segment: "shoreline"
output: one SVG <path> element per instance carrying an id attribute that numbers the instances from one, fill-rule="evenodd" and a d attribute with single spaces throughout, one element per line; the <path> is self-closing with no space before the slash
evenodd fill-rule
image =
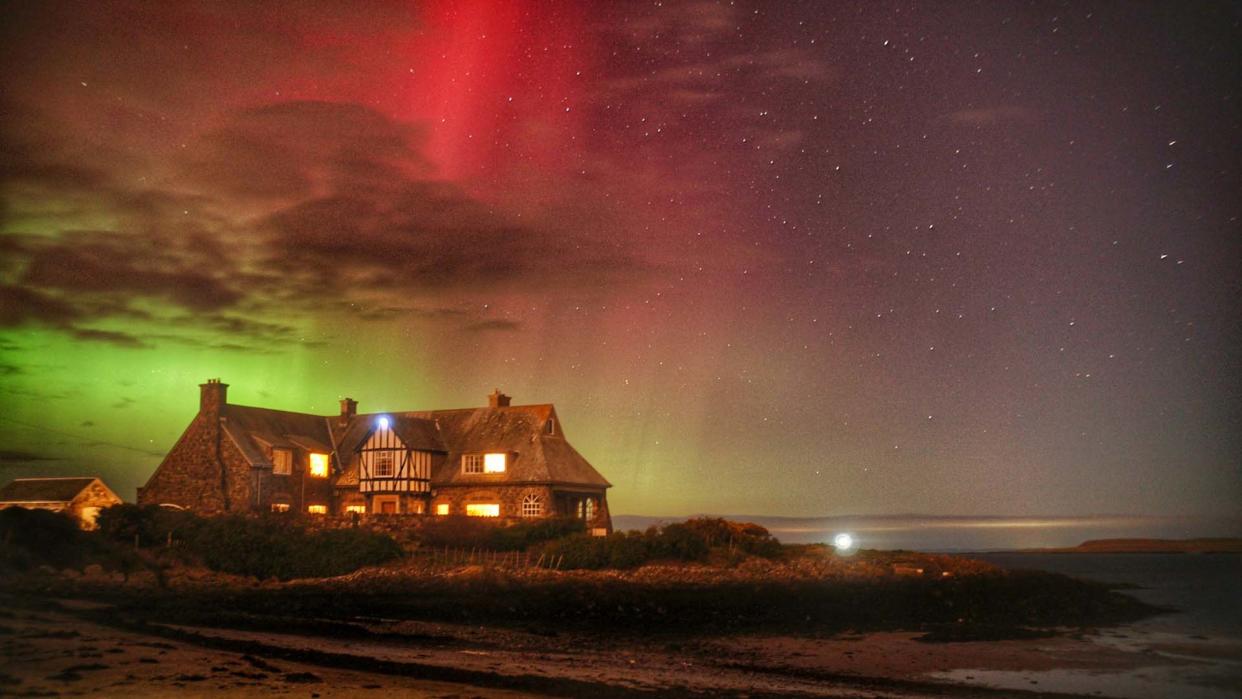
<path id="1" fill-rule="evenodd" d="M 242 696 L 280 692 L 302 686 L 321 696 L 353 695 L 397 689 L 418 697 L 446 690 L 483 692 L 489 696 L 679 697 L 694 694 L 728 697 L 820 696 L 825 697 L 993 697 L 1010 696 L 1081 697 L 1085 694 L 988 688 L 930 677 L 930 673 L 977 665 L 994 670 L 1038 671 L 1054 667 L 1132 669 L 1152 665 L 1143 653 L 1116 650 L 1102 654 L 1098 643 L 1065 637 L 1032 641 L 921 643 L 913 633 L 888 632 L 816 638 L 746 634 L 715 639 L 686 639 L 652 647 L 636 638 L 594 644 L 577 634 L 550 636 L 489 627 L 402 622 L 371 640 L 153 623 L 117 615 L 114 608 L 91 602 L 46 599 L 28 607 L 5 605 L 5 655 L 11 661 L 24 645 L 37 651 L 5 664 L 23 681 L 8 690 L 82 692 L 94 696 L 158 696 L 175 688 L 180 694 L 200 687 L 213 695 Z M 84 660 L 105 645 L 122 651 L 102 656 L 108 660 Z"/>

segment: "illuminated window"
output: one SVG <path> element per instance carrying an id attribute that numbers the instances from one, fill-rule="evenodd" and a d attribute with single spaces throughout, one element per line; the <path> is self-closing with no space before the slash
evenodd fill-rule
<path id="1" fill-rule="evenodd" d="M 395 472 L 394 464 L 395 466 L 394 452 L 390 451 L 374 452 L 374 467 L 372 477 L 378 477 L 389 478 L 393 476 Z"/>
<path id="2" fill-rule="evenodd" d="M 327 505 L 309 505 L 307 508 L 308 513 L 313 514 L 318 514 L 320 515 L 327 514 Z"/>
<path id="3" fill-rule="evenodd" d="M 466 515 L 474 517 L 500 517 L 500 505 L 496 503 L 472 503 L 466 505 Z"/>
<path id="4" fill-rule="evenodd" d="M 484 473 L 503 473 L 506 469 L 506 454 L 502 453 L 488 453 L 484 455 Z"/>
<path id="5" fill-rule="evenodd" d="M 448 515 L 450 511 L 450 505 L 446 503 L 442 503 L 436 505 L 435 513 L 440 516 Z"/>
<path id="6" fill-rule="evenodd" d="M 346 505 L 343 510 L 347 513 L 353 513 L 366 514 L 366 505 L 355 504 L 353 505 Z"/>
<path id="7" fill-rule="evenodd" d="M 328 455 L 320 453 L 309 453 L 309 472 L 311 476 L 327 478 L 328 474 Z"/>
<path id="8" fill-rule="evenodd" d="M 292 454 L 290 450 L 286 449 L 274 449 L 272 456 L 273 474 L 280 475 L 289 475 L 292 471 Z"/>
<path id="9" fill-rule="evenodd" d="M 290 505 L 286 503 L 274 503 L 270 506 L 272 512 L 288 512 L 290 509 Z"/>
<path id="10" fill-rule="evenodd" d="M 594 498 L 586 498 L 580 501 L 579 500 L 578 513 L 579 517 L 585 520 L 589 521 L 594 517 L 596 506 Z"/>
<path id="11" fill-rule="evenodd" d="M 483 472 L 483 455 L 479 454 L 464 454 L 462 458 L 463 473 L 470 474 Z"/>
<path id="12" fill-rule="evenodd" d="M 543 502 L 541 497 L 533 494 L 529 494 L 522 499 L 521 513 L 523 517 L 537 517 L 543 515 Z"/>

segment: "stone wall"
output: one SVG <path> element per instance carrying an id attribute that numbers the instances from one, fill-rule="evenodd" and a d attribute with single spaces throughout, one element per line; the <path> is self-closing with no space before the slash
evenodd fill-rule
<path id="1" fill-rule="evenodd" d="M 439 505 L 449 504 L 449 515 L 465 515 L 467 503 L 499 503 L 501 518 L 522 516 L 522 500 L 530 494 L 542 498 L 543 508 L 543 516 L 553 516 L 555 512 L 551 489 L 546 486 L 502 485 L 478 484 L 480 485 L 446 486 L 436 486 L 430 512 L 436 515 Z"/>
<path id="2" fill-rule="evenodd" d="M 217 443 L 222 437 L 216 417 L 200 413 L 194 419 L 173 448 L 138 494 L 138 503 L 145 505 L 170 503 L 206 514 L 226 511 L 226 499 L 222 481 L 221 466 L 216 457 Z"/>

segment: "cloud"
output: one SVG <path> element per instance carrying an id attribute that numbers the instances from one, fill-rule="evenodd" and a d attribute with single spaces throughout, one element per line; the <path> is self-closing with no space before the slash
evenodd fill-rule
<path id="1" fill-rule="evenodd" d="M 1013 106 L 995 106 L 995 107 L 960 110 L 949 113 L 944 116 L 952 122 L 979 127 L 996 125 L 1003 123 L 1032 123 L 1039 117 L 1037 112 L 1028 108 Z"/>
<path id="2" fill-rule="evenodd" d="M 62 460 L 58 458 L 36 453 L 17 450 L 0 450 L 0 463 L 16 463 L 46 461 L 57 461 Z"/>
<path id="3" fill-rule="evenodd" d="M 547 217 L 512 215 L 453 184 L 433 179 L 423 156 L 421 130 L 357 104 L 297 101 L 233 111 L 178 152 L 169 163 L 172 176 L 157 187 L 120 172 L 84 174 L 62 166 L 61 155 L 22 149 L 23 165 L 15 170 L 19 185 L 58 189 L 85 209 L 53 220 L 112 219 L 112 227 L 46 229 L 37 224 L 0 242 L 0 328 L 35 324 L 62 330 L 79 339 L 139 348 L 165 341 L 242 351 L 285 346 L 299 334 L 298 319 L 332 308 L 364 321 L 419 320 L 449 321 L 471 330 L 493 329 L 478 314 L 434 303 L 443 293 L 541 293 L 555 289 L 593 289 L 642 279 L 654 269 L 638 246 L 628 246 L 601 227 Z"/>
<path id="4" fill-rule="evenodd" d="M 504 319 L 490 319 L 476 322 L 466 326 L 464 329 L 471 332 L 488 332 L 493 331 L 512 332 L 520 330 L 522 326 L 520 322 Z"/>

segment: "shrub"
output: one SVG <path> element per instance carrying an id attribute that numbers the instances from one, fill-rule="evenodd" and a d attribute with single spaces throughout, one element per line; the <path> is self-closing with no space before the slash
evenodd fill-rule
<path id="1" fill-rule="evenodd" d="M 276 516 L 247 517 L 241 514 L 202 519 L 189 531 L 186 542 L 188 551 L 202 558 L 203 563 L 214 570 L 263 578 L 273 577 L 286 580 L 301 577 L 325 577 L 344 574 L 368 565 L 376 565 L 399 557 L 402 552 L 400 547 L 390 536 L 361 529 L 337 529 L 311 533 L 291 518 Z"/>
<path id="2" fill-rule="evenodd" d="M 114 546 L 97 534 L 81 531 L 76 520 L 66 514 L 44 510 L 11 507 L 0 510 L 0 568 L 13 571 L 27 570 L 39 565 L 78 568 L 91 563 L 98 563 L 109 569 L 130 570 L 140 565 L 133 553 L 123 548 Z"/>
<path id="3" fill-rule="evenodd" d="M 6 562 L 18 569 L 44 564 L 60 567 L 80 567 L 88 557 L 90 546 L 85 534 L 71 517 L 66 514 L 37 509 L 31 510 L 19 507 L 11 507 L 0 511 L 0 543 L 4 545 Z"/>
<path id="4" fill-rule="evenodd" d="M 525 550 L 532 545 L 586 531 L 584 522 L 573 518 L 561 518 L 539 519 L 508 524 L 482 518 L 462 516 L 435 517 L 425 522 L 419 532 L 418 537 L 423 545 L 428 547 L 473 548 L 501 551 Z"/>
<path id="5" fill-rule="evenodd" d="M 738 522 L 717 518 L 698 517 L 690 519 L 684 524 L 688 529 L 700 537 L 709 548 L 725 546 L 732 550 L 739 550 L 749 554 L 770 558 L 777 556 L 782 552 L 782 545 L 767 529 L 757 524 L 746 522 Z"/>
<path id="6" fill-rule="evenodd" d="M 599 569 L 608 567 L 610 560 L 610 537 L 594 537 L 584 533 L 569 536 L 548 543 L 543 550 L 550 560 L 557 560 L 560 567 L 567 569 Z"/>

